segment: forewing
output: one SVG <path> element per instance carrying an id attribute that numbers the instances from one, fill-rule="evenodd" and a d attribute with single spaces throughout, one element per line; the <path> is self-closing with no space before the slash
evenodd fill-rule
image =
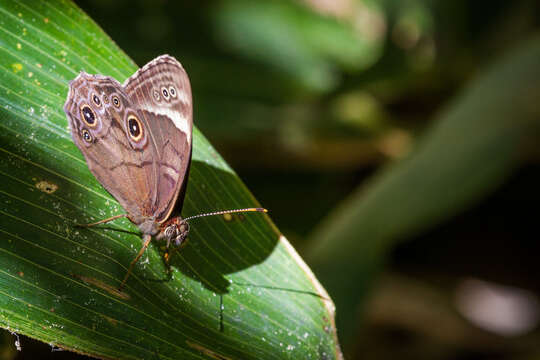
<path id="1" fill-rule="evenodd" d="M 166 221 L 174 207 L 186 178 L 191 157 L 193 112 L 191 88 L 187 74 L 179 62 L 169 55 L 163 55 L 153 60 L 140 69 L 124 83 L 124 89 L 131 102 L 136 104 L 141 116 L 150 129 L 149 134 L 156 145 L 158 162 L 157 169 L 157 198 L 155 212 L 157 222 Z"/>

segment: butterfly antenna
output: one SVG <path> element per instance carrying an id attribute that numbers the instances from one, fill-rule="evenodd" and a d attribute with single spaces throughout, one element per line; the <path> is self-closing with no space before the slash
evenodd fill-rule
<path id="1" fill-rule="evenodd" d="M 267 213 L 268 211 L 267 209 L 263 208 L 246 208 L 242 209 L 226 210 L 200 214 L 188 217 L 184 219 L 186 221 L 197 218 L 209 216 L 228 214 L 234 213 L 255 212 L 260 212 Z"/>

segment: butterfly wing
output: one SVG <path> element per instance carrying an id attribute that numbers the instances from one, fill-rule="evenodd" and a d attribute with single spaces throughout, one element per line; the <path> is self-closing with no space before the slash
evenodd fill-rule
<path id="1" fill-rule="evenodd" d="M 156 145 L 140 112 L 123 89 L 122 85 L 112 78 L 99 75 L 90 75 L 82 72 L 71 83 L 64 109 L 67 115 L 74 142 L 83 154 L 90 170 L 98 180 L 119 202 L 127 212 L 133 222 L 140 224 L 152 214 L 152 210 L 157 202 L 156 186 L 158 182 L 159 170 Z"/>
<path id="2" fill-rule="evenodd" d="M 191 158 L 193 113 L 192 96 L 189 79 L 181 64 L 171 56 L 163 55 L 150 62 L 140 69 L 124 83 L 124 89 L 131 102 L 137 105 L 141 117 L 150 129 L 149 134 L 157 149 L 157 196 L 154 211 L 157 222 L 163 222 L 169 217 L 177 202 L 182 189 L 186 182 Z"/>

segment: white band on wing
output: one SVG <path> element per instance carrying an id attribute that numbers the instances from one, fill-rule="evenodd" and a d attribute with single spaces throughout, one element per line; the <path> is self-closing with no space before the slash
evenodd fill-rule
<path id="1" fill-rule="evenodd" d="M 167 118 L 171 119 L 176 128 L 183 132 L 186 136 L 187 141 L 191 144 L 191 129 L 189 129 L 189 125 L 188 119 L 184 118 L 181 112 L 173 110 L 174 109 L 166 107 L 156 108 L 154 107 L 146 110 L 149 112 L 158 115 L 166 116 Z"/>

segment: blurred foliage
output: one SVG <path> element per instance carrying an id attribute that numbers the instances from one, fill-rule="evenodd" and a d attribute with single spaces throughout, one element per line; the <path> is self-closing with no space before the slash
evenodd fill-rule
<path id="1" fill-rule="evenodd" d="M 540 122 L 538 109 L 530 103 L 530 99 L 540 99 L 540 33 L 521 48 L 517 49 L 475 80 L 436 120 L 432 127 L 425 132 L 408 158 L 383 170 L 364 187 L 356 191 L 323 222 L 315 229 L 311 257 L 319 270 L 323 281 L 334 296 L 339 299 L 348 299 L 339 304 L 341 311 L 350 312 L 355 309 L 365 285 L 353 277 L 347 279 L 340 278 L 343 273 L 365 274 L 373 272 L 390 247 L 398 240 L 410 237 L 465 209 L 501 185 L 518 167 L 527 151 L 527 145 L 536 143 L 540 134 Z M 339 283 L 332 281 L 338 278 L 342 279 Z"/>
<path id="2" fill-rule="evenodd" d="M 534 254 L 540 249 L 535 241 L 536 210 L 528 210 L 540 200 L 536 188 L 540 178 L 537 125 L 540 120 L 538 82 L 540 4 L 534 0 L 477 2 L 430 0 L 280 0 L 126 1 L 84 0 L 76 2 L 140 65 L 161 53 L 173 54 L 186 66 L 193 85 L 196 124 L 248 185 L 300 252 L 308 255 L 337 305 L 339 333 L 347 358 L 458 359 L 508 358 L 528 359 L 540 354 L 537 330 L 515 337 L 501 336 L 471 324 L 456 307 L 453 293 L 463 277 L 478 277 L 540 293 L 536 279 L 540 274 Z"/>

